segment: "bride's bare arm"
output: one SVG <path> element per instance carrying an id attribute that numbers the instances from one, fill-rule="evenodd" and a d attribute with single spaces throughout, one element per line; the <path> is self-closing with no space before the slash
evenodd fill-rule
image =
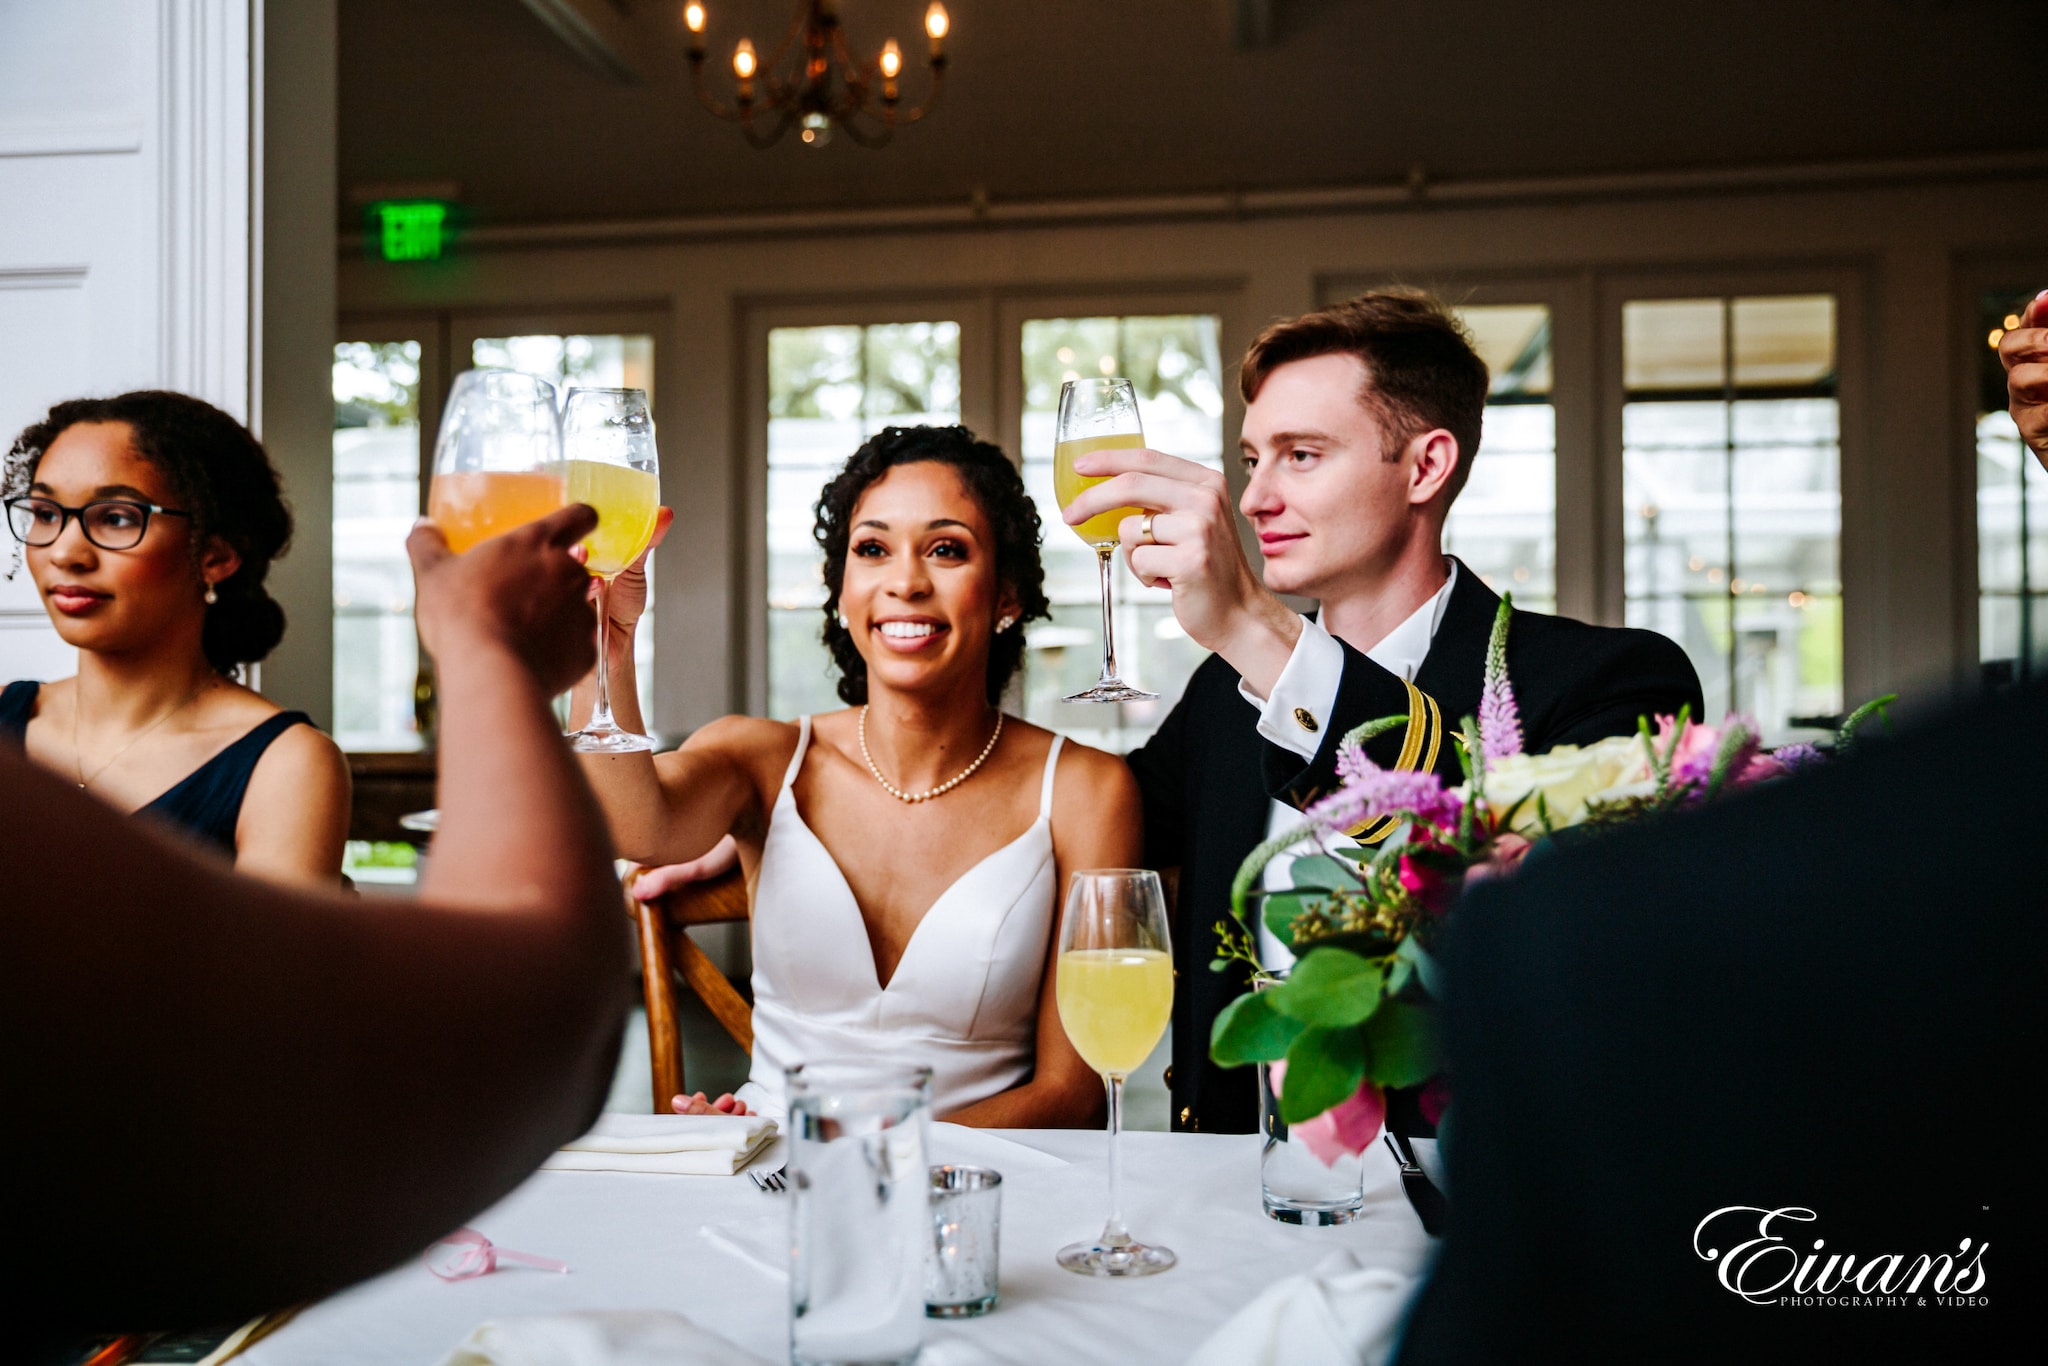
<path id="1" fill-rule="evenodd" d="M 1072 743 L 1063 752 L 1055 782 L 1053 832 L 1057 879 L 1053 920 L 1038 1007 L 1035 1071 L 1030 1081 L 941 1118 L 977 1127 L 1092 1127 L 1103 1122 L 1106 1099 L 1102 1078 L 1078 1055 L 1060 1023 L 1056 999 L 1058 920 L 1069 873 L 1080 869 L 1136 867 L 1142 855 L 1142 831 L 1138 790 L 1127 766 L 1117 757 Z"/>

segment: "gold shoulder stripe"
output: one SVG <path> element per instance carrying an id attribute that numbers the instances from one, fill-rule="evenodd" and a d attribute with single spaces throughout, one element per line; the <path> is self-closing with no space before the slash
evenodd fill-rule
<path id="1" fill-rule="evenodd" d="M 1411 681 L 1403 680 L 1410 702 L 1403 745 L 1394 767 L 1395 771 L 1433 771 L 1440 752 L 1442 737 L 1441 711 L 1435 699 L 1422 692 Z M 1366 823 L 1347 833 L 1362 844 L 1375 844 L 1384 840 L 1397 825 L 1395 818 L 1390 816 Z"/>

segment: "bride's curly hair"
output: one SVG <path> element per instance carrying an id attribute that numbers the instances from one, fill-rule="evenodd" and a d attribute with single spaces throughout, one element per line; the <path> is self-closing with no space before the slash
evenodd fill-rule
<path id="1" fill-rule="evenodd" d="M 854 509 L 863 493 L 896 466 L 928 461 L 946 465 L 955 470 L 990 523 L 995 539 L 995 565 L 998 581 L 1013 593 L 1021 615 L 1012 629 L 993 635 L 987 669 L 987 699 L 994 706 L 1021 663 L 1028 624 L 1051 616 L 1040 553 L 1041 520 L 1016 468 L 998 446 L 978 439 L 968 428 L 957 426 L 886 427 L 861 446 L 823 490 L 815 506 L 814 538 L 823 551 L 826 592 L 822 637 L 839 671 L 838 696 L 852 706 L 868 701 L 867 667 L 848 630 L 837 622 Z"/>

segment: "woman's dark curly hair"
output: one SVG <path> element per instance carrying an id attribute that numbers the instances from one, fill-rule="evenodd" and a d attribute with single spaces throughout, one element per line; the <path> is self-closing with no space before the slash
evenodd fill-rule
<path id="1" fill-rule="evenodd" d="M 1051 616 L 1040 555 L 1041 522 L 1017 469 L 997 446 L 978 439 L 967 427 L 887 427 L 864 443 L 825 487 L 816 503 L 814 537 L 824 553 L 824 572 L 827 589 L 822 636 L 841 674 L 836 691 L 851 706 L 868 701 L 867 669 L 849 630 L 837 622 L 854 510 L 862 494 L 894 467 L 921 462 L 941 463 L 954 469 L 991 525 L 995 540 L 995 567 L 998 581 L 1012 593 L 1022 615 L 1011 629 L 993 636 L 987 669 L 987 698 L 995 706 L 1023 659 L 1025 625 Z"/>
<path id="2" fill-rule="evenodd" d="M 45 451 L 67 428 L 80 423 L 124 423 L 131 429 L 133 450 L 164 472 L 179 510 L 189 513 L 195 574 L 202 549 L 213 536 L 225 541 L 241 557 L 237 572 L 214 585 L 218 601 L 207 608 L 201 644 L 209 663 L 222 673 L 266 657 L 282 638 L 286 624 L 284 612 L 263 586 L 272 561 L 284 553 L 293 532 L 293 517 L 282 496 L 278 474 L 257 439 L 236 419 L 202 400 L 175 392 L 150 390 L 108 398 L 71 400 L 54 405 L 43 420 L 22 430 L 7 453 L 0 485 L 9 497 L 26 493 Z"/>

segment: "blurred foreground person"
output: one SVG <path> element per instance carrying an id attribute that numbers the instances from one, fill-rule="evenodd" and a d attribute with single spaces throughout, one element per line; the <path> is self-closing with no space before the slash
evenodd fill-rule
<path id="1" fill-rule="evenodd" d="M 70 1330 L 180 1327 L 231 1320 L 319 1296 L 390 1266 L 502 1196 L 597 1115 L 617 1051 L 628 948 L 600 814 L 562 742 L 547 700 L 588 668 L 586 572 L 566 553 L 596 522 L 579 504 L 454 558 L 431 525 L 412 532 L 419 629 L 441 679 L 440 828 L 418 902 L 358 900 L 239 878 L 119 816 L 10 752 L 0 752 L 0 850 L 7 894 L 0 926 L 0 1026 L 7 1039 L 5 1147 L 9 1328 L 26 1323 L 29 1340 Z"/>
<path id="2" fill-rule="evenodd" d="M 2048 759 L 2048 697 L 2038 687 L 1706 810 L 1614 834 L 1473 891 L 1450 952 L 1447 1024 L 1453 1103 L 1445 1125 L 1452 1226 L 1433 1278 L 1418 1300 L 1398 1359 L 1402 1364 L 1838 1360 L 1970 1361 L 2000 1315 L 2010 1329 L 2031 1288 L 2014 1272 L 2031 1231 L 2010 1216 L 2019 1199 L 2014 1108 L 2035 1089 L 2041 1045 L 2039 973 L 2048 949 L 2035 796 Z"/>
<path id="3" fill-rule="evenodd" d="M 2044 466 L 2048 468 L 2048 290 L 2044 290 L 2031 301 L 2021 319 L 2021 326 L 2006 332 L 1999 342 L 2000 359 L 2007 373 L 2010 412 L 2024 441 Z"/>
<path id="4" fill-rule="evenodd" d="M 293 531 L 276 472 L 255 436 L 230 415 L 194 397 L 166 391 L 139 391 L 112 398 L 61 402 L 17 436 L 6 456 L 3 480 L 8 525 L 58 635 L 79 651 L 77 676 L 47 684 L 22 679 L 0 689 L 0 740 L 117 808 L 162 821 L 234 860 L 240 870 L 289 881 L 332 884 L 339 880 L 349 812 L 349 776 L 341 751 L 299 711 L 285 711 L 231 677 L 236 668 L 265 659 L 285 633 L 285 615 L 263 583 Z"/>

